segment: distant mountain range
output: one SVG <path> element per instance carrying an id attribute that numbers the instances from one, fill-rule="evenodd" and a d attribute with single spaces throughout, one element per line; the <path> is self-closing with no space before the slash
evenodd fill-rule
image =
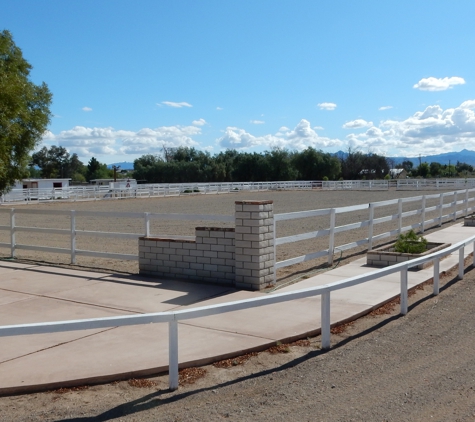
<path id="1" fill-rule="evenodd" d="M 475 167 L 475 151 L 464 149 L 459 152 L 453 152 L 438 154 L 438 155 L 410 157 L 387 157 L 392 160 L 393 160 L 395 165 L 399 164 L 407 160 L 413 162 L 414 167 L 419 167 L 419 161 L 428 163 L 437 162 L 443 165 L 447 165 L 451 164 L 455 165 L 458 161 L 462 163 L 466 163 Z M 133 162 L 121 162 L 109 164 L 107 167 L 110 169 L 114 166 L 119 166 L 121 170 L 133 170 Z M 341 151 L 339 151 L 333 155 L 340 156 L 346 157 L 348 153 Z"/>
<path id="2" fill-rule="evenodd" d="M 134 168 L 134 163 L 132 162 L 121 162 L 117 163 L 114 163 L 107 165 L 108 170 L 113 168 L 113 166 L 117 166 L 120 167 L 120 170 L 133 170 Z"/>
<path id="3" fill-rule="evenodd" d="M 435 162 L 439 163 L 443 165 L 448 165 L 450 164 L 455 165 L 458 161 L 462 163 L 466 163 L 470 165 L 475 166 L 475 151 L 464 149 L 459 152 L 452 152 L 435 155 L 411 157 L 387 157 L 392 160 L 393 160 L 395 165 L 399 164 L 407 160 L 411 161 L 415 167 L 419 167 L 419 161 L 428 163 Z M 334 155 L 346 157 L 348 153 L 341 151 L 339 151 Z"/>

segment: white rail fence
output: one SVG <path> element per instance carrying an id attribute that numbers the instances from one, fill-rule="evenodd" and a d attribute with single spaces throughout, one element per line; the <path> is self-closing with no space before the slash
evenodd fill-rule
<path id="1" fill-rule="evenodd" d="M 447 190 L 454 189 L 475 188 L 475 178 L 467 179 L 412 179 L 390 180 L 355 180 L 333 181 L 295 181 L 231 183 L 211 183 L 141 184 L 128 188 L 111 188 L 107 186 L 72 186 L 65 188 L 57 188 L 41 189 L 37 188 L 23 189 L 15 189 L 0 196 L 0 204 L 49 202 L 54 200 L 71 201 L 94 200 L 106 200 L 132 198 L 145 198 L 175 196 L 195 194 L 217 194 L 244 191 L 255 192 L 273 190 L 289 190 L 312 189 L 337 190 L 387 190 L 392 187 L 401 190 Z"/>
<path id="2" fill-rule="evenodd" d="M 276 226 L 278 222 L 320 216 L 328 216 L 329 220 L 328 228 L 286 237 L 274 238 L 274 256 L 276 256 L 276 250 L 277 246 L 299 241 L 324 237 L 328 236 L 328 249 L 316 251 L 275 263 L 275 270 L 292 265 L 323 257 L 328 257 L 328 264 L 332 264 L 335 250 L 344 251 L 368 244 L 368 250 L 372 249 L 375 242 L 401 233 L 413 229 L 423 232 L 431 223 L 441 226 L 444 221 L 451 220 L 455 221 L 458 216 L 466 216 L 475 210 L 475 188 L 451 192 L 390 200 L 360 205 L 280 214 L 274 215 L 274 237 L 276 232 Z M 342 245 L 335 246 L 335 234 L 363 228 L 367 228 L 367 237 Z M 353 223 L 340 226 L 336 226 L 337 215 L 356 211 L 367 211 L 368 215 L 367 219 Z M 395 222 L 395 229 L 374 235 L 375 226 L 387 222 Z M 375 210 L 389 206 L 397 207 L 397 213 L 375 218 Z M 403 212 L 403 204 L 414 203 L 421 203 L 416 209 Z M 407 225 L 403 225 L 404 219 L 409 217 L 418 217 L 420 221 Z M 426 215 L 431 212 L 438 214 L 434 218 L 426 219 Z M 438 204 L 431 206 L 425 206 L 430 199 Z"/>
<path id="3" fill-rule="evenodd" d="M 300 241 L 328 237 L 327 248 L 308 253 L 281 261 L 275 261 L 275 270 L 319 258 L 327 257 L 328 264 L 332 264 L 335 250 L 344 251 L 366 245 L 370 251 L 376 242 L 411 229 L 423 231 L 430 225 L 442 225 L 443 221 L 455 220 L 460 216 L 466 216 L 475 210 L 475 188 L 458 191 L 411 197 L 345 207 L 278 214 L 274 215 L 274 257 L 278 246 Z M 152 236 L 149 223 L 153 220 L 166 220 L 234 222 L 234 215 L 206 215 L 104 212 L 48 210 L 35 210 L 22 207 L 13 209 L 0 208 L 0 214 L 9 214 L 9 224 L 0 225 L 0 231 L 9 232 L 9 242 L 0 242 L 0 247 L 9 248 L 11 258 L 16 257 L 19 250 L 25 250 L 64 254 L 70 254 L 70 263 L 75 264 L 77 256 L 84 256 L 124 260 L 138 260 L 138 247 L 134 254 L 122 254 L 103 251 L 93 251 L 76 248 L 76 239 L 83 236 L 122 239 L 137 239 L 142 236 Z M 79 230 L 76 226 L 76 217 L 89 217 L 109 219 L 114 218 L 140 220 L 143 228 L 142 233 L 131 233 Z M 320 216 L 327 216 L 329 220 L 327 228 L 285 237 L 276 237 L 276 226 L 278 222 Z M 53 228 L 21 226 L 15 223 L 18 215 L 67 216 L 70 221 L 70 228 Z M 23 232 L 63 235 L 69 238 L 69 247 L 61 247 L 34 245 L 17 243 L 16 234 Z M 335 245 L 335 236 L 340 233 L 366 228 L 367 233 L 365 237 L 343 245 Z M 367 212 L 368 218 L 337 227 L 337 216 L 356 211 Z M 374 217 L 377 210 L 391 205 L 398 212 L 379 217 Z M 386 232 L 375 234 L 375 227 L 388 222 L 393 224 L 393 228 Z M 414 203 L 418 208 L 403 212 L 403 205 Z M 175 236 L 154 233 L 158 236 L 193 239 L 195 236 Z M 404 225 L 406 218 L 418 219 L 415 223 Z M 429 219 L 425 217 L 430 213 L 437 216 Z M 437 205 L 427 206 L 429 202 Z"/>
<path id="4" fill-rule="evenodd" d="M 331 181 L 323 181 L 321 182 L 322 189 L 327 190 L 387 190 L 390 188 L 394 188 L 398 190 L 443 190 L 460 189 L 475 188 L 475 178 L 459 179 L 452 178 L 450 179 L 405 179 L 383 180 L 353 180 Z"/>
<path id="5" fill-rule="evenodd" d="M 90 256 L 94 257 L 124 260 L 138 260 L 138 252 L 134 254 L 122 254 L 100 251 L 81 250 L 76 248 L 76 241 L 79 236 L 101 237 L 121 239 L 137 239 L 142 236 L 151 236 L 150 225 L 151 220 L 160 220 L 207 221 L 234 222 L 234 216 L 218 215 L 167 214 L 149 213 L 129 213 L 107 212 L 48 210 L 21 209 L 0 209 L 0 214 L 10 213 L 9 225 L 0 225 L 0 231 L 10 231 L 10 242 L 0 242 L 0 247 L 10 248 L 12 258 L 16 257 L 16 250 L 30 250 L 54 253 L 69 254 L 71 258 L 71 263 L 75 265 L 77 256 Z M 143 233 L 100 232 L 102 231 L 79 230 L 76 227 L 76 217 L 89 217 L 109 219 L 114 218 L 143 220 Z M 16 236 L 18 232 L 23 232 L 64 235 L 70 238 L 70 248 L 64 248 L 22 244 L 17 243 Z M 70 220 L 70 229 L 20 226 L 15 223 L 18 215 L 67 216 Z M 191 236 L 181 236 L 165 235 L 169 238 L 195 239 Z"/>
<path id="6" fill-rule="evenodd" d="M 0 337 L 34 334 L 54 333 L 72 331 L 158 323 L 169 323 L 168 349 L 169 353 L 169 389 L 174 390 L 178 389 L 179 377 L 179 368 L 178 353 L 179 343 L 178 322 L 186 320 L 273 304 L 317 296 L 321 296 L 321 341 L 322 349 L 330 349 L 331 324 L 330 320 L 331 300 L 331 293 L 335 291 L 358 285 L 394 273 L 400 272 L 400 314 L 405 315 L 408 311 L 408 269 L 426 262 L 433 262 L 433 294 L 437 295 L 439 291 L 439 264 L 442 257 L 457 251 L 459 252 L 458 278 L 462 280 L 464 273 L 464 247 L 472 243 L 475 251 L 475 235 L 465 240 L 433 254 L 395 265 L 366 274 L 348 278 L 341 281 L 317 287 L 303 289 L 291 292 L 270 294 L 266 296 L 172 312 L 166 312 L 89 319 L 4 326 L 0 327 Z M 475 252 L 473 264 L 475 266 Z"/>
<path id="7" fill-rule="evenodd" d="M 64 188 L 41 189 L 37 188 L 25 189 L 15 189 L 1 196 L 0 203 L 26 203 L 49 202 L 55 200 L 67 200 L 71 201 L 88 200 L 99 200 L 133 198 L 144 198 L 200 194 L 217 194 L 241 191 L 255 192 L 271 190 L 290 190 L 309 189 L 321 187 L 321 182 L 307 181 L 284 181 L 280 182 L 259 182 L 237 183 L 198 183 L 162 184 L 139 184 L 129 188 L 111 188 L 107 186 L 72 186 Z"/>

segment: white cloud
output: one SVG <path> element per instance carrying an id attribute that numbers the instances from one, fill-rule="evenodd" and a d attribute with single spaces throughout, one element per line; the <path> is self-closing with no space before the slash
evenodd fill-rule
<path id="1" fill-rule="evenodd" d="M 92 111 L 92 108 L 86 106 L 82 108 L 83 111 L 88 112 Z"/>
<path id="2" fill-rule="evenodd" d="M 448 77 L 440 78 L 430 77 L 421 79 L 418 83 L 413 86 L 413 88 L 425 91 L 443 91 L 452 88 L 456 85 L 461 85 L 466 83 L 464 79 L 460 77 Z"/>
<path id="3" fill-rule="evenodd" d="M 382 111 L 391 109 L 394 107 L 392 106 L 380 106 L 378 110 Z"/>
<path id="4" fill-rule="evenodd" d="M 337 104 L 328 102 L 323 102 L 325 103 L 321 103 L 317 104 L 320 109 L 323 110 L 335 110 L 335 109 L 337 106 Z"/>
<path id="5" fill-rule="evenodd" d="M 373 122 L 368 122 L 362 119 L 356 119 L 356 120 L 345 123 L 342 127 L 345 129 L 354 129 L 358 128 L 369 127 L 373 126 Z"/>
<path id="6" fill-rule="evenodd" d="M 323 130 L 325 129 L 321 126 L 314 126 L 313 129 L 316 130 Z"/>
<path id="7" fill-rule="evenodd" d="M 223 110 L 223 108 L 218 106 L 217 108 L 216 106 L 216 110 Z"/>
<path id="8" fill-rule="evenodd" d="M 475 149 L 475 100 L 464 101 L 459 107 L 443 109 L 438 105 L 429 106 L 402 121 L 390 120 L 382 121 L 378 127 L 371 127 L 363 133 L 352 133 L 346 137 L 351 147 L 369 149 L 376 153 L 382 153 L 393 156 L 396 150 L 398 155 L 414 156 L 418 154 L 429 155 L 464 149 Z"/>
<path id="9" fill-rule="evenodd" d="M 194 120 L 192 123 L 193 125 L 198 126 L 202 126 L 206 124 L 207 122 L 206 123 L 205 119 L 201 118 L 198 120 Z"/>
<path id="10" fill-rule="evenodd" d="M 260 124 L 265 124 L 265 122 L 261 120 L 250 120 L 250 123 L 253 124 L 259 125 Z"/>
<path id="11" fill-rule="evenodd" d="M 186 102 L 179 102 L 163 101 L 161 104 L 174 108 L 191 107 L 192 107 L 192 105 Z"/>
<path id="12" fill-rule="evenodd" d="M 192 138 L 201 134 L 201 128 L 197 126 L 191 125 L 189 126 L 164 126 L 153 129 L 149 128 L 144 128 L 138 131 L 116 130 L 110 127 L 102 128 L 91 128 L 80 126 L 55 134 L 49 131 L 43 136 L 43 141 L 53 145 L 60 145 L 68 149 L 70 153 L 76 153 L 81 156 L 109 155 L 120 154 L 156 154 L 160 153 L 163 146 L 172 147 L 184 146 L 193 147 L 198 147 L 199 143 Z"/>
<path id="13" fill-rule="evenodd" d="M 343 145 L 342 141 L 319 136 L 311 127 L 307 120 L 302 119 L 292 131 L 286 127 L 281 127 L 278 133 L 274 135 L 270 134 L 262 136 L 255 136 L 242 129 L 234 127 L 228 127 L 222 137 L 216 141 L 222 148 L 241 149 L 245 149 L 260 146 L 267 148 L 284 148 L 302 150 L 310 146 L 318 149 Z"/>
<path id="14" fill-rule="evenodd" d="M 460 106 L 460 108 L 467 109 L 471 109 L 475 108 L 475 100 L 470 100 L 463 102 Z"/>

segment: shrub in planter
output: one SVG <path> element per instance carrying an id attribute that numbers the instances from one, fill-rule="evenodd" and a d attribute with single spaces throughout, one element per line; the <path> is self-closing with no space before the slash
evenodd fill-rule
<path id="1" fill-rule="evenodd" d="M 427 249 L 427 240 L 422 236 L 416 234 L 412 229 L 405 234 L 400 234 L 394 246 L 394 251 L 402 253 L 424 253 Z"/>

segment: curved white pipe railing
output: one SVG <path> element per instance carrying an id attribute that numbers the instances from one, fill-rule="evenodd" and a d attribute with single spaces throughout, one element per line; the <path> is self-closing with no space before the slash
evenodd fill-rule
<path id="1" fill-rule="evenodd" d="M 186 320 L 273 304 L 316 296 L 322 296 L 321 307 L 321 339 L 322 349 L 330 349 L 330 332 L 331 324 L 330 320 L 331 292 L 343 289 L 367 282 L 393 273 L 400 272 L 401 289 L 400 298 L 400 314 L 405 315 L 408 311 L 408 269 L 430 261 L 434 261 L 433 292 L 434 296 L 439 293 L 439 262 L 441 258 L 459 250 L 458 278 L 462 280 L 464 273 L 464 247 L 472 243 L 475 251 L 475 235 L 447 248 L 429 255 L 381 269 L 362 275 L 351 277 L 341 281 L 325 285 L 288 292 L 271 294 L 267 296 L 171 312 L 164 312 L 90 319 L 4 326 L 0 327 L 0 337 L 9 336 L 60 332 L 146 324 L 169 322 L 169 387 L 172 391 L 178 388 L 178 321 Z M 475 265 L 475 252 L 473 265 Z"/>

